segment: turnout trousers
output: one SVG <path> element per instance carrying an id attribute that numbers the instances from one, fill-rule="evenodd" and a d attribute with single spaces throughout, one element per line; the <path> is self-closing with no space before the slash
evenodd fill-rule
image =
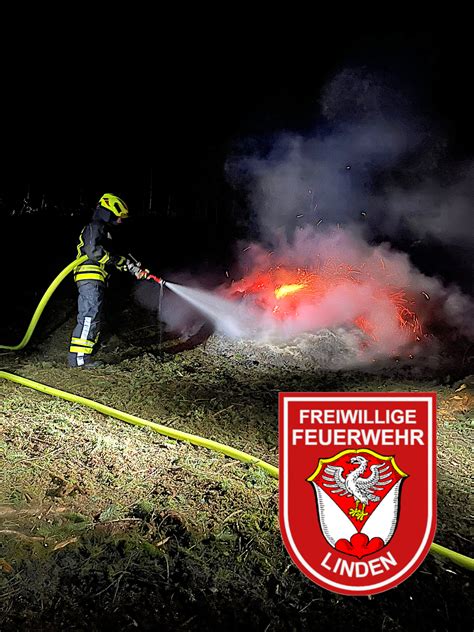
<path id="1" fill-rule="evenodd" d="M 80 367 L 89 364 L 92 360 L 91 356 L 100 334 L 101 319 L 104 300 L 105 284 L 101 281 L 91 280 L 89 281 L 81 281 L 77 283 L 79 295 L 78 296 L 78 305 L 77 324 L 73 331 L 71 339 L 68 357 L 68 363 L 70 367 Z"/>

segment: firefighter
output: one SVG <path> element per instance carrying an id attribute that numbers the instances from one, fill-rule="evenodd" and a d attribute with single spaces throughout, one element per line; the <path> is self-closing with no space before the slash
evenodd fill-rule
<path id="1" fill-rule="evenodd" d="M 84 227 L 80 235 L 77 250 L 77 258 L 87 255 L 88 259 L 74 270 L 74 278 L 78 288 L 78 308 L 77 323 L 71 338 L 68 359 L 69 367 L 94 368 L 103 363 L 92 361 L 92 355 L 97 344 L 100 332 L 101 320 L 105 289 L 109 271 L 112 266 L 121 271 L 128 271 L 138 279 L 148 278 L 149 271 L 141 267 L 141 265 L 123 256 L 114 255 L 109 251 L 111 242 L 110 227 L 120 224 L 128 217 L 128 208 L 124 201 L 112 194 L 107 193 L 101 197 L 93 214 L 91 222 Z"/>

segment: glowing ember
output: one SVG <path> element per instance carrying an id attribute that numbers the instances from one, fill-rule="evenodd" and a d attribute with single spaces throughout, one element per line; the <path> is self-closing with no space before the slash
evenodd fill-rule
<path id="1" fill-rule="evenodd" d="M 288 285 L 283 285 L 275 289 L 274 293 L 276 298 L 279 299 L 291 294 L 295 293 L 304 288 L 306 286 L 303 284 L 290 284 Z"/>
<path id="2" fill-rule="evenodd" d="M 416 314 L 411 308 L 414 304 L 414 299 L 408 292 L 397 285 L 386 261 L 380 260 L 357 267 L 334 257 L 323 262 L 318 257 L 313 268 L 294 268 L 278 265 L 264 271 L 256 269 L 244 278 L 234 283 L 228 291 L 231 298 L 242 300 L 278 322 L 286 323 L 284 331 L 314 331 L 322 328 L 353 325 L 365 335 L 362 349 L 378 346 L 389 351 L 404 343 L 420 341 L 423 334 L 422 326 Z"/>

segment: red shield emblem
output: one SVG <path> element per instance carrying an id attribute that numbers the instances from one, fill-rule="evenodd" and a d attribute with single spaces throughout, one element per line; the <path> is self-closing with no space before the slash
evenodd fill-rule
<path id="1" fill-rule="evenodd" d="M 323 587 L 342 594 L 365 595 L 381 592 L 397 585 L 413 573 L 427 554 L 434 536 L 436 520 L 435 467 L 435 394 L 431 393 L 334 393 L 280 393 L 280 525 L 285 545 L 295 563 L 311 580 Z"/>

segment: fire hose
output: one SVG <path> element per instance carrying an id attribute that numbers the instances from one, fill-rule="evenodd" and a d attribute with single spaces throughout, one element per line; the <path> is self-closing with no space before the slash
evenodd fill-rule
<path id="1" fill-rule="evenodd" d="M 48 386 L 36 381 L 8 372 L 0 370 L 0 379 L 4 379 L 71 402 L 86 406 L 103 414 L 140 427 L 145 427 L 176 440 L 185 441 L 197 446 L 204 447 L 245 463 L 253 465 L 262 469 L 275 479 L 279 479 L 279 472 L 278 468 L 263 460 L 225 444 L 196 435 L 168 427 L 113 408 L 90 399 Z M 23 349 L 28 343 L 35 329 L 39 319 L 53 293 L 65 277 L 78 265 L 87 259 L 86 255 L 70 263 L 54 280 L 45 292 L 38 305 L 31 320 L 25 335 L 19 344 L 12 346 L 0 345 L 0 349 L 6 349 L 14 351 Z M 433 542 L 429 551 L 446 558 L 468 570 L 474 571 L 474 559 L 449 549 Z"/>
<path id="2" fill-rule="evenodd" d="M 4 349 L 14 351 L 22 350 L 28 343 L 47 304 L 54 292 L 63 280 L 80 264 L 89 259 L 85 254 L 84 256 L 73 261 L 60 272 L 47 289 L 40 301 L 33 315 L 23 339 L 15 346 L 0 345 L 0 349 Z"/>

